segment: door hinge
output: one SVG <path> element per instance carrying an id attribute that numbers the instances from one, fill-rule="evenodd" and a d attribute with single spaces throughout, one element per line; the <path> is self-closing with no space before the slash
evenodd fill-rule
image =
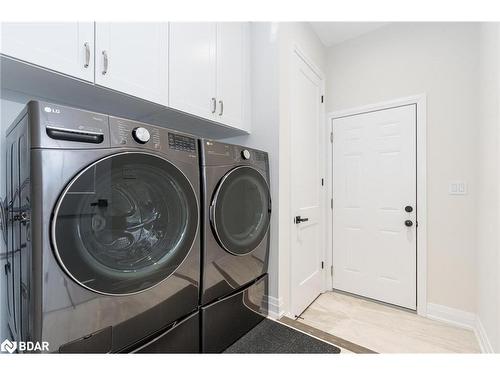
<path id="1" fill-rule="evenodd" d="M 324 103 L 324 97 L 325 96 L 321 95 L 321 103 Z"/>
<path id="2" fill-rule="evenodd" d="M 331 132 L 330 135 L 330 142 L 333 143 L 333 132 Z"/>
<path id="3" fill-rule="evenodd" d="M 321 181 L 321 185 L 324 186 L 324 178 L 322 178 Z"/>
<path id="4" fill-rule="evenodd" d="M 333 198 L 331 198 L 331 210 L 333 210 Z"/>
<path id="5" fill-rule="evenodd" d="M 324 269 L 324 261 L 322 261 L 321 264 L 321 269 Z"/>
<path id="6" fill-rule="evenodd" d="M 333 264 L 330 268 L 330 271 L 332 278 L 334 274 Z"/>

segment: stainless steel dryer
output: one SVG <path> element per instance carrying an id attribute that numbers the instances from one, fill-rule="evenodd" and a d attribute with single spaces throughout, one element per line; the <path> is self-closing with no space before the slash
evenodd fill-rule
<path id="1" fill-rule="evenodd" d="M 269 169 L 268 156 L 266 152 L 235 145 L 227 144 L 204 139 L 200 141 L 204 219 L 202 249 L 202 289 L 201 293 L 202 317 L 202 349 L 206 352 L 215 352 L 222 351 L 254 326 L 267 315 L 267 275 L 269 252 L 269 231 L 271 211 L 271 200 L 269 186 Z"/>
<path id="2" fill-rule="evenodd" d="M 9 327 L 14 341 L 48 341 L 50 352 L 77 352 L 160 351 L 199 352 L 199 335 L 198 308 L 200 268 L 199 207 L 199 165 L 197 140 L 191 136 L 162 128 L 105 115 L 42 102 L 30 102 L 7 132 L 7 190 L 9 202 L 8 268 Z"/>

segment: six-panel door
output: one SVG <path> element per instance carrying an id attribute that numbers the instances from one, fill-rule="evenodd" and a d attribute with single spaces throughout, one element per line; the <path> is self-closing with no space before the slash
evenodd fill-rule
<path id="1" fill-rule="evenodd" d="M 340 118 L 333 121 L 334 143 L 334 205 L 333 246 L 334 288 L 411 309 L 416 310 L 416 105 L 398 107 Z"/>

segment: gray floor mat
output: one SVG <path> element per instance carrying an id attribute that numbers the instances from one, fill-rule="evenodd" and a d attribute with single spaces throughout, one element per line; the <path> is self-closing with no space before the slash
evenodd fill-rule
<path id="1" fill-rule="evenodd" d="M 314 338 L 301 332 L 269 319 L 265 319 L 245 335 L 224 351 L 224 353 L 330 353 L 335 354 L 340 353 L 340 349 L 335 346 Z"/>

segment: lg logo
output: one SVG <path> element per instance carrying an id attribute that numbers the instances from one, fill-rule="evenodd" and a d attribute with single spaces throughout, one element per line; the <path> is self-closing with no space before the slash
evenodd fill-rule
<path id="1" fill-rule="evenodd" d="M 13 353 L 17 350 L 21 352 L 44 351 L 49 351 L 49 343 L 44 341 L 40 343 L 41 342 L 35 342 L 27 341 L 29 342 L 19 341 L 21 342 L 10 341 L 9 339 L 5 339 L 0 346 L 0 351 L 4 352 Z"/>
<path id="2" fill-rule="evenodd" d="M 10 340 L 6 339 L 5 339 L 0 346 L 0 351 L 4 352 L 8 352 L 12 354 L 12 353 L 16 351 L 17 347 L 17 343 L 15 342 L 11 342 Z"/>
<path id="3" fill-rule="evenodd" d="M 60 109 L 54 108 L 53 108 L 46 106 L 45 108 L 44 106 L 44 111 L 48 113 L 53 113 L 58 114 L 60 113 Z"/>

